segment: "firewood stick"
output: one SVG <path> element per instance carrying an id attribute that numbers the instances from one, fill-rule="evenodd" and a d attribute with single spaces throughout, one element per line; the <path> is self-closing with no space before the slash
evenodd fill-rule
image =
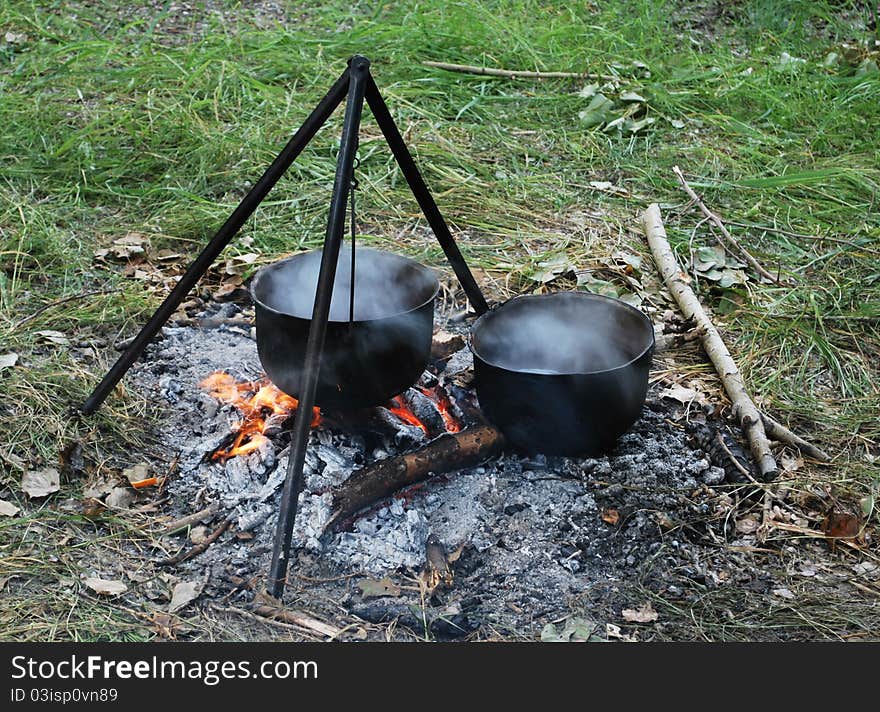
<path id="1" fill-rule="evenodd" d="M 232 522 L 232 518 L 226 518 L 203 542 L 174 556 L 159 561 L 157 565 L 164 566 L 172 566 L 188 560 L 206 551 L 226 530 Z"/>
<path id="2" fill-rule="evenodd" d="M 266 605 L 258 605 L 253 608 L 253 614 L 268 619 L 278 620 L 315 632 L 333 639 L 343 631 L 336 627 L 318 620 L 299 611 Z M 236 612 L 243 613 L 237 610 Z"/>
<path id="3" fill-rule="evenodd" d="M 823 462 L 829 462 L 832 458 L 821 449 L 805 440 L 774 419 L 767 415 L 762 413 L 762 417 L 765 429 L 769 437 L 780 442 L 791 445 L 797 448 L 805 455 L 816 460 Z"/>
<path id="4" fill-rule="evenodd" d="M 734 415 L 739 421 L 747 440 L 761 476 L 766 481 L 774 479 L 778 473 L 778 467 L 771 450 L 760 413 L 747 392 L 740 372 L 719 334 L 694 293 L 686 283 L 677 261 L 668 243 L 658 204 L 649 205 L 643 216 L 643 227 L 655 261 L 667 287 L 673 295 L 685 317 L 694 319 L 698 327 L 704 328 L 705 333 L 701 339 L 706 352 L 715 367 L 732 402 Z"/>
<path id="5" fill-rule="evenodd" d="M 334 526 L 366 507 L 409 485 L 425 480 L 432 475 L 475 465 L 500 451 L 504 442 L 502 434 L 492 426 L 487 425 L 466 429 L 458 433 L 447 433 L 435 439 L 422 448 L 414 452 L 385 459 L 355 472 L 348 480 L 332 490 L 333 512 L 324 530 L 331 531 Z"/>
<path id="6" fill-rule="evenodd" d="M 163 534 L 171 534 L 175 533 L 214 516 L 219 509 L 219 504 L 215 502 L 211 504 L 207 507 L 197 512 L 183 517 L 168 524 L 162 531 Z"/>
<path id="7" fill-rule="evenodd" d="M 617 81 L 617 77 L 611 75 L 597 74 L 586 72 L 534 71 L 508 70 L 479 66 L 430 61 L 425 61 L 421 64 L 429 67 L 464 73 L 488 76 L 493 76 L 509 78 L 524 78 L 533 79 L 556 78 L 568 78 L 589 79 L 607 81 Z"/>
<path id="8" fill-rule="evenodd" d="M 687 182 L 682 172 L 678 166 L 673 166 L 672 170 L 678 178 L 684 191 L 694 201 L 704 214 L 719 230 L 724 238 L 718 240 L 721 245 L 729 251 L 735 251 L 761 276 L 777 284 L 779 280 L 764 269 L 755 259 L 729 232 L 719 216 L 711 211 L 694 191 Z"/>

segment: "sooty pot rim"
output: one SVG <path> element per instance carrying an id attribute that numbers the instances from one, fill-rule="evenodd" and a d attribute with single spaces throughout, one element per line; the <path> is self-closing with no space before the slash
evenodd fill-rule
<path id="1" fill-rule="evenodd" d="M 472 326 L 468 336 L 468 344 L 474 356 L 493 368 L 516 374 L 531 374 L 551 377 L 605 374 L 626 368 L 639 361 L 652 352 L 655 346 L 655 337 L 653 324 L 648 316 L 640 310 L 621 300 L 603 295 L 584 292 L 560 291 L 538 295 L 521 295 L 514 297 L 495 308 L 479 316 Z M 545 370 L 522 368 L 512 368 L 485 357 L 480 353 L 478 345 L 474 343 L 475 339 L 479 340 L 479 331 L 486 328 L 497 315 L 505 310 L 510 304 L 535 301 L 549 302 L 561 295 L 566 295 L 564 299 L 581 299 L 585 301 L 605 302 L 614 307 L 626 311 L 635 316 L 644 326 L 648 344 L 632 358 L 625 362 L 606 369 L 584 370 L 572 370 L 549 372 Z"/>
<path id="2" fill-rule="evenodd" d="M 430 268 L 410 258 L 393 252 L 367 247 L 357 246 L 356 251 L 356 259 L 365 254 L 370 255 L 370 266 L 376 265 L 377 261 L 397 262 L 416 271 L 425 278 L 427 285 L 429 279 L 432 287 L 429 296 L 415 306 L 369 318 L 356 318 L 353 323 L 375 322 L 408 314 L 419 310 L 435 300 L 440 290 L 440 282 L 435 272 Z M 249 293 L 254 304 L 275 315 L 297 319 L 311 320 L 311 314 L 306 317 L 277 309 L 258 297 L 257 292 L 261 281 L 271 277 L 289 263 L 306 259 L 322 253 L 322 248 L 302 252 L 274 262 L 259 269 L 250 282 Z M 341 245 L 339 261 L 342 261 L 343 254 L 349 252 L 351 248 L 347 245 Z M 336 320 L 329 318 L 328 323 L 348 323 L 348 319 Z"/>

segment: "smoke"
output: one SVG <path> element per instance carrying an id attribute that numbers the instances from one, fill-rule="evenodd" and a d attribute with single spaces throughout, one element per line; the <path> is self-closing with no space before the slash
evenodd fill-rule
<path id="1" fill-rule="evenodd" d="M 435 296 L 439 288 L 438 280 L 432 271 L 406 258 L 390 253 L 358 246 L 355 250 L 355 280 L 354 321 L 368 321 L 405 313 L 425 303 Z M 274 311 L 306 319 L 311 319 L 317 286 L 322 250 L 315 250 L 267 267 L 258 279 L 254 291 L 256 299 Z M 340 250 L 333 290 L 329 317 L 331 322 L 349 322 L 351 279 L 351 248 L 344 244 Z"/>
<path id="2" fill-rule="evenodd" d="M 476 354 L 486 362 L 509 370 L 539 374 L 573 374 L 603 371 L 622 366 L 642 354 L 652 342 L 653 328 L 623 304 L 579 293 L 561 292 L 550 295 L 519 298 L 505 304 L 478 324 L 473 331 L 472 342 Z"/>

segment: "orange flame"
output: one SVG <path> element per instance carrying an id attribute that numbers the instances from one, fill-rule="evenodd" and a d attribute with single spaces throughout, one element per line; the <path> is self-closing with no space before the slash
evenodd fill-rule
<path id="1" fill-rule="evenodd" d="M 420 428 L 426 434 L 428 434 L 428 429 L 418 418 L 406 404 L 403 400 L 401 396 L 395 396 L 386 407 L 391 412 L 401 420 L 406 423 Z"/>
<path id="2" fill-rule="evenodd" d="M 452 404 L 445 392 L 438 387 L 432 388 L 419 388 L 420 391 L 434 402 L 443 420 L 447 432 L 452 433 L 460 432 L 462 428 L 460 424 L 452 414 Z"/>
<path id="3" fill-rule="evenodd" d="M 298 407 L 298 400 L 282 392 L 265 378 L 255 381 L 238 381 L 231 375 L 223 371 L 216 371 L 200 382 L 199 386 L 205 390 L 213 397 L 224 403 L 234 405 L 242 414 L 243 420 L 233 426 L 238 431 L 232 445 L 225 449 L 219 449 L 212 454 L 212 459 L 221 461 L 256 450 L 268 440 L 264 434 L 269 427 L 290 415 Z M 313 407 L 311 426 L 315 428 L 320 422 L 320 409 Z"/>

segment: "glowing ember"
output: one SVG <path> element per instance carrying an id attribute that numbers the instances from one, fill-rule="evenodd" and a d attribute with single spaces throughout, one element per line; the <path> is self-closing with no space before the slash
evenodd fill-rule
<path id="1" fill-rule="evenodd" d="M 462 431 L 461 426 L 452 414 L 452 405 L 448 396 L 438 387 L 433 388 L 419 388 L 420 391 L 434 402 L 443 420 L 447 432 L 454 433 Z"/>
<path id="2" fill-rule="evenodd" d="M 428 435 L 428 429 L 418 418 L 406 404 L 401 396 L 395 396 L 387 406 L 388 410 L 404 422 L 419 428 Z"/>
<path id="3" fill-rule="evenodd" d="M 234 405 L 242 414 L 243 420 L 233 426 L 237 431 L 234 441 L 228 448 L 218 450 L 212 454 L 212 459 L 221 461 L 259 449 L 268 440 L 264 434 L 268 428 L 288 417 L 298 406 L 298 400 L 282 392 L 265 378 L 255 381 L 238 381 L 231 375 L 222 371 L 217 371 L 205 378 L 199 385 L 213 397 L 224 403 Z M 312 428 L 320 424 L 320 409 L 315 407 L 312 414 Z"/>

